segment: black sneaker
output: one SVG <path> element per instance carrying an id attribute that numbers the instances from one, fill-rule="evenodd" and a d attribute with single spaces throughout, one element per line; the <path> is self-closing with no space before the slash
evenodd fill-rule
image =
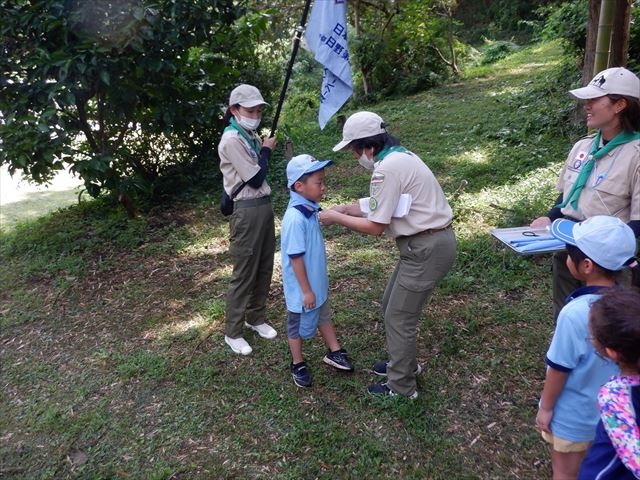
<path id="1" fill-rule="evenodd" d="M 404 396 L 394 391 L 388 386 L 386 382 L 380 382 L 368 386 L 367 390 L 369 394 L 383 396 Z M 418 392 L 415 390 L 412 394 L 405 396 L 410 399 L 415 400 L 418 396 Z"/>
<path id="2" fill-rule="evenodd" d="M 290 369 L 295 384 L 300 387 L 307 387 L 311 386 L 312 378 L 310 374 L 304 361 L 297 364 L 291 363 Z"/>
<path id="3" fill-rule="evenodd" d="M 343 348 L 334 352 L 328 352 L 323 358 L 323 362 L 339 370 L 352 372 L 354 369 L 353 363 L 352 363 L 347 355 L 347 353 Z"/>
<path id="4" fill-rule="evenodd" d="M 376 362 L 372 368 L 373 373 L 380 376 L 387 376 L 387 368 L 390 361 L 388 360 L 382 360 L 377 362 Z M 420 364 L 416 364 L 418 365 L 414 371 L 414 375 L 419 375 L 422 371 Z"/>

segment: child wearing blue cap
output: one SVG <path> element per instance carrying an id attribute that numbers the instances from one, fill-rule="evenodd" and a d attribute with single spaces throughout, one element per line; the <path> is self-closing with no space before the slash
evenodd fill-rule
<path id="1" fill-rule="evenodd" d="M 618 218 L 607 216 L 595 216 L 578 223 L 564 219 L 555 220 L 551 225 L 551 232 L 553 236 L 565 242 L 568 254 L 566 264 L 573 277 L 586 285 L 574 291 L 568 298 L 564 307 L 559 313 L 553 339 L 546 355 L 547 371 L 536 420 L 536 427 L 551 446 L 551 458 L 554 478 L 573 479 L 577 477 L 581 463 L 594 437 L 599 416 L 596 398 L 599 389 L 613 375 L 618 374 L 618 367 L 612 362 L 598 354 L 591 343 L 588 323 L 590 306 L 606 291 L 616 285 L 616 272 L 637 263 L 634 257 L 636 246 L 635 236 L 632 229 Z"/>
<path id="2" fill-rule="evenodd" d="M 304 360 L 302 352 L 302 340 L 313 338 L 318 329 L 329 350 L 322 361 L 338 370 L 351 372 L 355 369 L 345 350 L 339 345 L 331 317 L 331 310 L 328 299 L 328 278 L 326 264 L 326 251 L 318 218 L 319 204 L 326 190 L 324 169 L 332 164 L 332 160 L 318 161 L 310 155 L 303 154 L 292 158 L 289 162 L 286 169 L 290 200 L 283 218 L 281 228 L 281 252 L 283 287 L 287 309 L 287 331 L 289 347 L 292 357 L 290 368 L 294 383 L 300 387 L 311 387 L 312 378 Z"/>

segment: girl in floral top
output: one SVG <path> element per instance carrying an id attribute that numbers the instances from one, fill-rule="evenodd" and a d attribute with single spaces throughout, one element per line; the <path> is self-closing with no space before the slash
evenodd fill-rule
<path id="1" fill-rule="evenodd" d="M 640 290 L 633 289 L 611 290 L 594 303 L 590 311 L 590 326 L 593 344 L 600 354 L 607 356 L 618 364 L 621 371 L 620 375 L 613 376 L 601 389 L 598 395 L 598 402 L 601 415 L 601 420 L 597 428 L 596 437 L 583 462 L 578 480 L 605 480 L 640 479 Z"/>

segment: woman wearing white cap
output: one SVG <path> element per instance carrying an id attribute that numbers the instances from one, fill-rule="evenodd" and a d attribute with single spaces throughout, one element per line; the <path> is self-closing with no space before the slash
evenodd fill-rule
<path id="1" fill-rule="evenodd" d="M 266 304 L 272 276 L 275 247 L 275 236 L 274 217 L 270 199 L 271 191 L 266 179 L 269 158 L 276 143 L 275 137 L 269 137 L 262 141 L 256 132 L 261 122 L 263 105 L 267 105 L 258 89 L 252 85 L 241 84 L 231 92 L 225 119 L 229 124 L 222 135 L 218 148 L 220 167 L 223 176 L 224 190 L 233 203 L 233 212 L 230 218 L 230 243 L 229 250 L 233 263 L 233 269 L 226 298 L 226 308 L 225 341 L 236 354 L 248 355 L 253 350 L 243 336 L 243 326 L 250 328 L 264 338 L 271 339 L 277 335 L 276 331 L 266 323 Z"/>
<path id="2" fill-rule="evenodd" d="M 456 248 L 455 236 L 451 227 L 452 211 L 440 186 L 432 172 L 418 156 L 398 145 L 398 141 L 387 133 L 383 119 L 373 112 L 358 112 L 348 118 L 343 129 L 343 140 L 334 147 L 334 151 L 350 148 L 354 157 L 363 167 L 373 171 L 370 183 L 369 213 L 363 214 L 358 203 L 341 205 L 319 213 L 322 225 L 339 224 L 357 232 L 372 235 L 386 233 L 395 239 L 400 254 L 396 267 L 387 284 L 382 302 L 389 359 L 377 362 L 373 368 L 375 374 L 387 377 L 387 381 L 370 385 L 368 393 L 380 395 L 403 395 L 413 399 L 417 397 L 416 376 L 422 370 L 417 361 L 417 328 L 422 309 L 439 281 L 448 273 L 454 263 Z M 402 194 L 410 194 L 412 201 L 408 213 L 401 217 L 392 216 Z"/>
<path id="3" fill-rule="evenodd" d="M 580 140 L 574 145 L 568 156 L 557 183 L 557 188 L 561 192 L 554 206 L 545 216 L 538 218 L 531 223 L 532 227 L 549 226 L 554 219 L 565 218 L 580 221 L 596 215 L 606 215 L 618 217 L 632 228 L 636 237 L 640 237 L 640 80 L 634 73 L 624 68 L 618 67 L 605 70 L 597 74 L 587 86 L 568 92 L 575 98 L 586 101 L 587 127 L 596 132 Z M 554 312 L 556 318 L 568 295 L 581 284 L 571 276 L 566 266 L 566 252 L 562 251 L 553 255 L 553 290 Z M 628 276 L 622 283 L 629 283 Z"/>

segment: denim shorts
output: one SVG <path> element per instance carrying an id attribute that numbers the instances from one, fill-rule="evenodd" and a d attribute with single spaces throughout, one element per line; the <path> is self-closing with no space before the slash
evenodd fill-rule
<path id="1" fill-rule="evenodd" d="M 287 313 L 287 336 L 292 339 L 296 339 L 300 338 L 300 322 L 301 314 L 289 311 Z M 320 308 L 320 316 L 318 324 L 320 326 L 325 324 L 331 321 L 332 311 L 328 299 Z"/>

